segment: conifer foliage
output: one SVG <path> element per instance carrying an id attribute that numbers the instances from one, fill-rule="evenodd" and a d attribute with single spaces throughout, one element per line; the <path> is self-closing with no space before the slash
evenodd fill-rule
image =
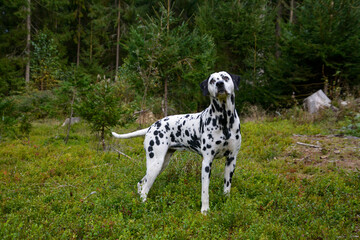
<path id="1" fill-rule="evenodd" d="M 120 82 L 132 90 L 133 96 L 126 95 L 135 111 L 150 110 L 159 115 L 198 111 L 208 103 L 201 95 L 198 84 L 212 72 L 222 70 L 241 75 L 242 79 L 236 107 L 241 108 L 247 103 L 261 105 L 266 108 L 289 106 L 293 103 L 292 95 L 301 99 L 321 88 L 333 99 L 348 91 L 359 94 L 360 74 L 360 2 L 355 0 L 273 0 L 241 1 L 235 0 L 187 1 L 155 0 L 150 1 L 116 0 L 98 0 L 84 1 L 16 0 L 10 1 L 0 0 L 0 97 L 7 97 L 22 94 L 32 88 L 42 91 L 58 91 L 75 65 L 81 79 L 77 79 L 89 86 L 99 74 Z"/>

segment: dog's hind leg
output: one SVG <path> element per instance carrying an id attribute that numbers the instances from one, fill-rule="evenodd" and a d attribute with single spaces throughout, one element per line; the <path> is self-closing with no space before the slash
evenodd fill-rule
<path id="1" fill-rule="evenodd" d="M 138 183 L 138 192 L 143 202 L 146 201 L 147 196 L 154 182 L 157 177 L 165 168 L 168 165 L 170 158 L 174 151 L 170 150 L 170 151 L 165 150 L 167 151 L 153 151 L 148 154 L 147 152 L 147 169 L 146 174 L 142 180 Z"/>
<path id="2" fill-rule="evenodd" d="M 176 150 L 171 150 L 169 149 L 165 156 L 165 157 L 162 167 L 161 172 L 163 172 L 168 165 L 170 161 L 170 159 L 173 154 Z"/>

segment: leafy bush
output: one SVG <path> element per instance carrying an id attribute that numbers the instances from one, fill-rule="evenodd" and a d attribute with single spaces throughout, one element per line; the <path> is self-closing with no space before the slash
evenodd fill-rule
<path id="1" fill-rule="evenodd" d="M 16 124 L 17 120 L 17 116 L 15 112 L 15 104 L 13 99 L 9 98 L 1 98 L 0 101 L 0 142 L 4 137 L 14 135 L 14 125 Z"/>
<path id="2" fill-rule="evenodd" d="M 30 89 L 21 95 L 16 95 L 11 97 L 7 97 L 0 100 L 1 128 L 0 136 L 12 136 L 23 135 L 28 136 L 32 127 L 31 122 L 38 119 L 43 119 L 47 117 L 55 117 L 58 110 L 55 104 L 55 97 L 52 91 L 44 91 L 32 90 Z"/>
<path id="3" fill-rule="evenodd" d="M 360 113 L 357 113 L 356 115 L 352 117 L 350 116 L 345 117 L 345 119 L 343 125 L 346 125 L 341 128 L 341 132 L 342 132 L 347 135 L 351 135 L 353 136 L 360 137 Z"/>

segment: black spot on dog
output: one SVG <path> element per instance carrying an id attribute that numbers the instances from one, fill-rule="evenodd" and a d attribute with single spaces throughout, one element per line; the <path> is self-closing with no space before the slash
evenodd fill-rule
<path id="1" fill-rule="evenodd" d="M 211 152 L 211 155 L 215 155 L 215 151 L 213 149 Z"/>
<path id="2" fill-rule="evenodd" d="M 224 154 L 225 157 L 229 155 L 230 155 L 231 151 L 230 153 L 230 150 L 227 150 Z"/>
<path id="3" fill-rule="evenodd" d="M 157 136 L 155 137 L 156 145 L 160 145 L 160 141 L 158 137 Z"/>
<path id="4" fill-rule="evenodd" d="M 189 137 L 190 135 L 188 130 L 185 130 L 185 135 Z"/>
<path id="5" fill-rule="evenodd" d="M 159 133 L 159 131 L 155 130 L 153 134 L 156 135 L 160 134 Z"/>
<path id="6" fill-rule="evenodd" d="M 215 142 L 217 145 L 221 144 L 221 141 L 219 140 Z"/>
<path id="7" fill-rule="evenodd" d="M 212 146 L 208 144 L 207 143 L 206 148 L 210 149 Z"/>
<path id="8" fill-rule="evenodd" d="M 188 114 L 184 117 L 187 118 L 191 115 Z"/>
<path id="9" fill-rule="evenodd" d="M 209 125 L 211 121 L 211 117 L 209 117 L 206 122 L 205 125 Z"/>
<path id="10" fill-rule="evenodd" d="M 155 124 L 157 128 L 160 128 L 161 126 L 161 122 L 159 121 L 158 120 Z"/>
<path id="11" fill-rule="evenodd" d="M 170 131 L 169 123 L 168 122 L 165 126 L 166 131 Z"/>
<path id="12" fill-rule="evenodd" d="M 208 173 L 210 172 L 210 167 L 208 166 L 205 167 L 205 172 Z"/>
<path id="13" fill-rule="evenodd" d="M 177 129 L 178 129 L 175 135 L 178 137 L 182 136 L 181 135 L 181 125 L 179 125 Z"/>
<path id="14" fill-rule="evenodd" d="M 235 158 L 233 157 L 229 157 L 226 162 L 226 165 L 229 166 L 230 166 L 230 165 L 233 161 Z"/>
<path id="15" fill-rule="evenodd" d="M 232 128 L 235 120 L 233 114 L 230 118 L 230 128 Z"/>
<path id="16" fill-rule="evenodd" d="M 148 149 L 149 152 L 152 152 L 153 151 L 153 147 L 151 146 L 149 146 Z"/>
<path id="17" fill-rule="evenodd" d="M 154 153 L 152 152 L 150 152 L 149 155 L 150 158 L 153 158 L 154 157 Z"/>
<path id="18" fill-rule="evenodd" d="M 231 182 L 227 181 L 226 186 L 227 187 L 229 187 L 230 183 Z"/>
<path id="19" fill-rule="evenodd" d="M 154 146 L 154 141 L 152 140 L 149 142 L 150 146 Z"/>
<path id="20" fill-rule="evenodd" d="M 204 132 L 204 128 L 202 118 L 200 118 L 200 129 L 199 129 L 202 134 Z M 199 114 L 198 118 L 200 116 Z"/>
<path id="21" fill-rule="evenodd" d="M 217 125 L 217 118 L 214 118 L 212 122 L 213 126 L 216 127 Z"/>
<path id="22" fill-rule="evenodd" d="M 162 137 L 164 136 L 162 132 L 160 132 L 159 135 L 160 138 L 164 138 Z"/>
<path id="23" fill-rule="evenodd" d="M 229 129 L 223 129 L 223 132 L 226 140 L 230 138 L 231 137 L 231 133 L 227 130 Z"/>
<path id="24" fill-rule="evenodd" d="M 227 146 L 228 144 L 228 142 L 226 140 L 223 145 L 223 146 Z"/>
<path id="25" fill-rule="evenodd" d="M 192 138 L 186 142 L 189 144 L 190 148 L 199 153 L 199 149 L 201 149 L 201 146 L 200 141 L 197 137 L 196 134 L 189 136 Z M 195 130 L 194 131 L 195 133 Z"/>
<path id="26" fill-rule="evenodd" d="M 222 108 L 221 107 L 216 100 L 214 100 L 212 101 L 214 108 L 215 106 L 216 111 L 221 112 L 222 112 Z"/>
<path id="27" fill-rule="evenodd" d="M 172 142 L 175 142 L 175 137 L 173 133 L 171 133 L 170 136 Z"/>
<path id="28" fill-rule="evenodd" d="M 212 135 L 213 134 L 208 134 L 208 139 L 211 139 L 209 140 L 214 139 Z"/>
<path id="29" fill-rule="evenodd" d="M 235 98 L 233 94 L 231 96 L 231 102 L 234 106 L 235 102 Z"/>
<path id="30" fill-rule="evenodd" d="M 222 74 L 221 75 L 222 79 L 227 82 L 229 79 L 230 78 Z"/>
<path id="31" fill-rule="evenodd" d="M 238 140 L 239 139 L 239 135 L 236 135 L 236 139 Z"/>

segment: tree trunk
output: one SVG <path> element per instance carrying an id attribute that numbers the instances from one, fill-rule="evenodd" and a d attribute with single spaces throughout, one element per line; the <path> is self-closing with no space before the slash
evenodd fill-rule
<path id="1" fill-rule="evenodd" d="M 116 51 L 116 61 L 115 76 L 117 76 L 117 73 L 119 65 L 119 52 L 120 48 L 119 44 L 120 38 L 120 27 L 121 11 L 120 13 L 121 7 L 121 2 L 122 1 L 118 0 L 118 10 L 117 27 L 117 34 Z"/>
<path id="2" fill-rule="evenodd" d="M 90 63 L 92 63 L 92 59 L 93 45 L 93 23 L 91 22 L 90 37 L 90 55 L 89 53 L 90 57 Z"/>
<path id="3" fill-rule="evenodd" d="M 30 81 L 30 56 L 31 38 L 31 0 L 27 0 L 27 16 L 26 21 L 27 31 L 26 48 L 25 50 L 27 61 L 25 73 L 25 81 L 27 85 Z"/>
<path id="4" fill-rule="evenodd" d="M 81 8 L 80 10 L 80 5 L 78 5 L 78 23 L 77 40 L 77 60 L 76 64 L 77 68 L 79 66 L 80 58 L 80 40 L 81 38 L 80 39 L 81 32 L 80 34 L 81 28 L 81 21 L 80 12 Z"/>
<path id="5" fill-rule="evenodd" d="M 165 77 L 164 88 L 164 105 L 163 112 L 165 118 L 168 114 L 168 77 Z M 168 0 L 167 3 L 167 34 L 169 34 L 169 30 L 170 12 L 170 0 Z"/>
<path id="6" fill-rule="evenodd" d="M 70 111 L 70 115 L 68 125 L 67 131 L 67 135 L 65 139 L 65 144 L 67 144 L 69 137 L 71 125 L 71 123 L 73 115 L 73 107 L 76 94 L 75 89 L 73 89 L 73 94 L 70 109 L 71 107 Z"/>
<path id="7" fill-rule="evenodd" d="M 254 33 L 254 56 L 253 71 L 253 80 L 255 84 L 256 81 L 256 72 L 257 56 L 257 39 L 255 31 Z"/>
<path id="8" fill-rule="evenodd" d="M 282 0 L 278 0 L 277 9 L 276 26 L 276 50 L 275 54 L 276 58 L 279 58 L 281 54 L 280 49 L 279 42 L 281 34 L 281 26 L 280 26 L 282 15 Z"/>
<path id="9" fill-rule="evenodd" d="M 166 117 L 168 113 L 168 85 L 167 87 L 168 83 L 168 79 L 166 76 L 165 80 L 164 97 L 164 107 L 163 114 L 164 112 L 164 117 Z"/>
<path id="10" fill-rule="evenodd" d="M 296 0 L 291 0 L 290 3 L 290 13 L 289 22 L 292 23 L 293 23 L 294 13 L 294 1 Z"/>
<path id="11" fill-rule="evenodd" d="M 106 150 L 105 139 L 105 127 L 103 126 L 101 130 L 101 139 L 103 150 L 104 152 Z"/>
<path id="12" fill-rule="evenodd" d="M 167 33 L 169 33 L 169 21 L 170 7 L 170 0 L 168 0 L 167 3 Z"/>

